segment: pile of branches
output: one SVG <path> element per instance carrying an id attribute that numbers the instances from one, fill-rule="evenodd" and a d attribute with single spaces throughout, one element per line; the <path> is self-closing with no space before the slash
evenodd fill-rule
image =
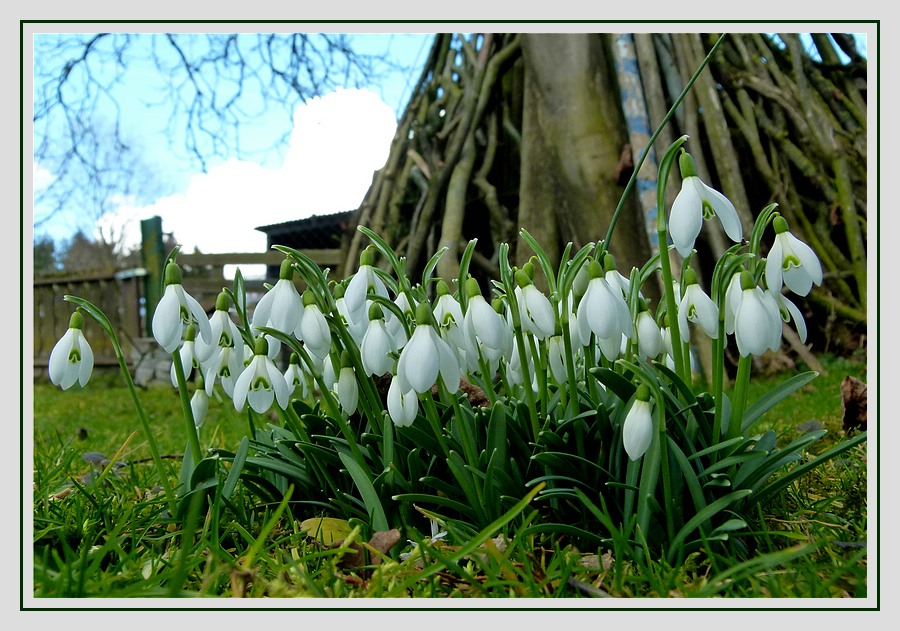
<path id="1" fill-rule="evenodd" d="M 867 291 L 867 148 L 866 59 L 848 34 L 739 34 L 728 35 L 658 138 L 654 150 L 661 151 L 683 133 L 700 140 L 692 150 L 702 179 L 727 195 L 741 211 L 745 226 L 752 225 L 754 214 L 774 201 L 796 235 L 812 246 L 822 262 L 826 281 L 809 295 L 804 308 L 810 324 L 810 340 L 817 349 L 844 353 L 865 346 Z M 366 242 L 355 226 L 364 225 L 381 235 L 406 260 L 411 276 L 423 267 L 423 255 L 447 244 L 441 275 L 450 277 L 456 254 L 470 238 L 479 239 L 472 268 L 486 278 L 496 278 L 496 244 L 517 240 L 521 150 L 529 139 L 523 136 L 524 74 L 522 34 L 464 34 L 438 33 L 414 93 L 400 121 L 385 168 L 378 171 L 344 238 L 345 264 L 341 278 L 353 273 Z M 652 129 L 658 126 L 718 38 L 718 34 L 626 34 L 637 62 L 641 100 Z M 625 181 L 645 146 L 623 146 L 620 180 Z M 713 230 L 703 232 L 697 251 L 707 248 L 716 260 L 727 245 L 716 241 Z M 617 92 L 627 85 L 630 66 L 622 64 L 614 74 Z M 617 35 L 597 34 L 614 60 Z M 675 193 L 679 182 L 669 181 Z"/>

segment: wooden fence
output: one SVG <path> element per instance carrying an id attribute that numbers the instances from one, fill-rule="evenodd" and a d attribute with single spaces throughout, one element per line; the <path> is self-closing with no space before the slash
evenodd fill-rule
<path id="1" fill-rule="evenodd" d="M 126 358 L 133 364 L 148 347 L 149 325 L 152 315 L 147 308 L 147 282 L 158 282 L 158 276 L 149 274 L 144 268 L 111 273 L 40 277 L 34 278 L 34 367 L 39 370 L 46 367 L 53 347 L 67 329 L 74 305 L 63 300 L 63 295 L 75 295 L 93 303 L 105 313 L 116 330 Z M 277 279 L 277 270 L 284 257 L 282 253 L 273 250 L 263 253 L 179 254 L 177 260 L 183 272 L 183 285 L 211 315 L 217 297 L 224 287 L 231 287 L 232 281 L 225 278 L 224 266 L 267 265 L 266 279 L 245 280 L 248 307 L 250 311 L 266 290 L 264 283 L 273 284 Z M 84 333 L 93 350 L 96 367 L 117 365 L 117 360 L 111 341 L 90 318 L 86 318 Z M 322 249 L 303 251 L 318 265 L 334 269 L 342 261 L 340 249 Z M 303 282 L 298 278 L 298 289 L 303 290 Z"/>

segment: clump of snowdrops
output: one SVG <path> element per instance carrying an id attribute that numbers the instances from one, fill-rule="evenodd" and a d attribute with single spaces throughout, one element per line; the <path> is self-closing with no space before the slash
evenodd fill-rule
<path id="1" fill-rule="evenodd" d="M 651 550 L 675 563 L 700 546 L 720 545 L 744 552 L 750 512 L 805 472 L 865 439 L 864 433 L 801 465 L 806 448 L 826 432 L 812 432 L 787 445 L 777 445 L 773 432 L 753 433 L 754 423 L 776 403 L 817 376 L 814 372 L 799 373 L 758 401 L 746 401 L 753 357 L 779 348 L 783 322 L 789 322 L 805 341 L 805 321 L 790 296 L 804 296 L 822 280 L 822 267 L 810 247 L 795 237 L 773 203 L 759 213 L 750 235 L 744 235 L 733 203 L 698 177 L 684 137 L 670 147 L 659 166 L 658 208 L 666 209 L 666 179 L 677 162 L 682 176 L 682 190 L 658 220 L 659 243 L 672 245 L 639 269 L 619 270 L 606 241 L 566 250 L 556 266 L 526 230 L 519 232 L 534 254 L 521 268 L 510 264 L 508 244 L 499 244 L 499 276 L 484 287 L 468 272 L 475 240 L 464 250 L 456 279 L 433 276 L 443 250 L 436 252 L 414 283 L 404 263 L 378 234 L 360 226 L 372 243 L 360 254 L 358 271 L 347 279 L 332 279 L 300 250 L 275 245 L 285 255 L 278 278 L 249 313 L 241 274 L 221 293 L 209 318 L 182 285 L 176 247 L 166 261 L 163 295 L 152 317 L 153 337 L 172 357 L 171 379 L 181 398 L 187 441 L 178 485 L 169 483 L 114 331 L 105 315 L 83 298 L 65 296 L 77 307 L 68 331 L 51 353 L 50 379 L 63 388 L 89 382 L 93 355 L 81 331 L 87 313 L 112 337 L 173 514 L 180 515 L 188 498 L 243 488 L 261 503 L 289 501 L 298 518 L 331 517 L 370 533 L 398 528 L 419 544 L 429 544 L 422 524 L 438 525 L 459 541 L 512 524 L 519 536 L 535 532 L 565 535 L 625 557 Z M 203 451 L 196 429 L 207 422 L 208 400 L 217 390 L 247 419 L 247 435 L 233 451 Z M 719 225 L 734 243 L 716 263 L 708 291 L 699 285 L 694 267 L 694 242 L 707 219 Z M 713 383 L 699 381 L 693 369 L 697 336 L 711 339 Z M 740 358 L 730 396 L 725 392 L 725 349 L 735 344 Z M 643 294 L 651 282 L 660 284 L 663 298 L 654 306 Z"/>

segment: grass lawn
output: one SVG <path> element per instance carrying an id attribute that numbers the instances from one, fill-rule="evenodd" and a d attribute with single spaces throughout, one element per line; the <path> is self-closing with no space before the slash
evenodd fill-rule
<path id="1" fill-rule="evenodd" d="M 274 505 L 260 506 L 238 491 L 230 506 L 187 513 L 178 520 L 167 519 L 147 444 L 130 396 L 117 373 L 96 373 L 85 390 L 62 392 L 45 380 L 34 381 L 34 596 L 39 597 L 135 597 L 183 596 L 224 597 L 541 597 L 567 598 L 616 597 L 748 597 L 859 598 L 867 596 L 867 464 L 865 442 L 808 473 L 765 504 L 751 525 L 753 553 L 741 558 L 695 553 L 679 568 L 654 558 L 625 562 L 612 558 L 610 549 L 580 547 L 565 538 L 506 532 L 506 540 L 485 532 L 479 541 L 436 541 L 428 563 L 415 562 L 415 550 L 402 539 L 380 563 L 359 569 L 346 560 L 357 547 L 328 547 L 304 529 L 303 520 L 313 516 Z M 773 430 L 781 443 L 820 426 L 829 433 L 814 445 L 810 458 L 843 440 L 841 382 L 847 374 L 866 381 L 866 359 L 821 358 L 827 372 L 777 405 L 759 423 L 758 431 Z M 176 389 L 163 384 L 139 391 L 164 462 L 177 482 L 180 459 L 185 450 L 183 421 Z M 199 440 L 203 449 L 235 450 L 248 427 L 229 401 L 213 400 Z M 782 381 L 786 376 L 754 377 L 750 403 Z"/>

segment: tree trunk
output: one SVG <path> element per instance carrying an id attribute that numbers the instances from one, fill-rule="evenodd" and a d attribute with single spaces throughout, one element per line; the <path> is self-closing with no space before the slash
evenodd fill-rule
<path id="1" fill-rule="evenodd" d="M 605 238 L 624 187 L 618 178 L 623 152 L 628 152 L 626 128 L 617 92 L 608 88 L 616 83 L 611 71 L 608 37 L 596 34 L 524 34 L 521 39 L 525 64 L 525 95 L 519 215 L 519 225 L 531 233 L 557 264 L 563 244 L 572 241 L 576 250 L 588 242 L 597 242 Z M 650 250 L 639 206 L 633 197 L 621 216 L 609 249 L 616 258 L 620 271 L 627 275 L 632 266 L 640 267 L 650 258 Z M 527 244 L 519 241 L 516 251 L 517 261 L 524 262 L 530 254 Z"/>

